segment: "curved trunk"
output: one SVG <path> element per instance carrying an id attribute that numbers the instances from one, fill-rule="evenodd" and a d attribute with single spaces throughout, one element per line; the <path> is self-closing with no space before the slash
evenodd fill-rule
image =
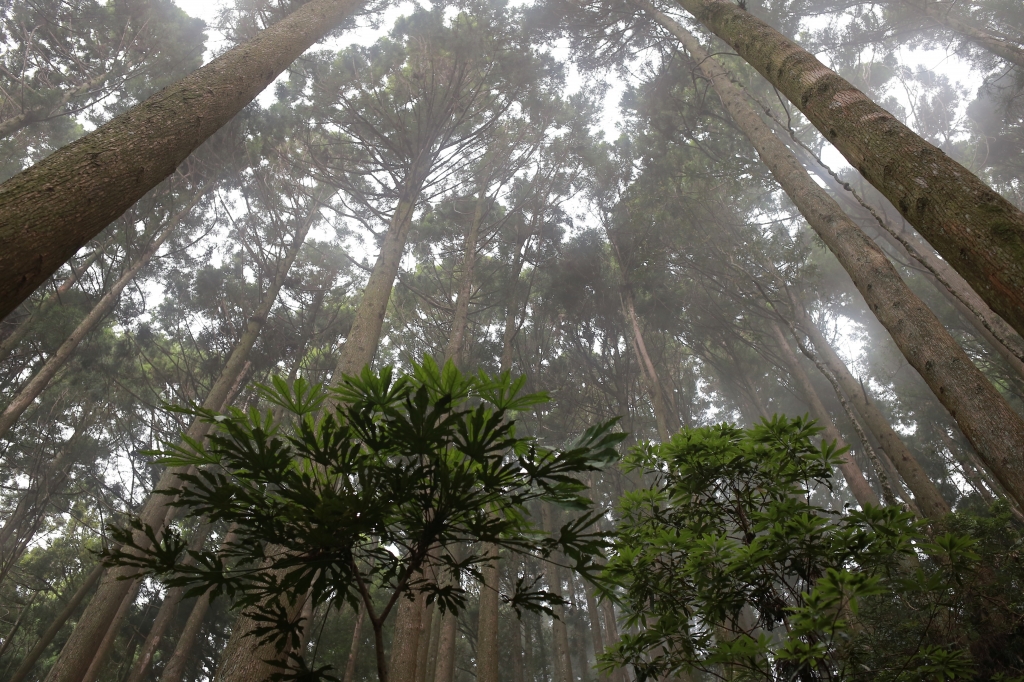
<path id="1" fill-rule="evenodd" d="M 963 432 L 995 476 L 1018 502 L 1024 498 L 1024 420 L 1012 409 L 923 302 L 911 291 L 884 254 L 849 218 L 823 188 L 813 181 L 788 148 L 766 125 L 746 101 L 740 88 L 731 82 L 727 71 L 705 51 L 690 33 L 644 0 L 632 0 L 676 36 L 714 85 L 723 103 L 738 126 L 749 139 L 777 181 L 849 274 L 871 310 L 890 334 L 909 362 L 921 375 L 941 402 L 954 417 Z"/>
<path id="2" fill-rule="evenodd" d="M 844 392 L 888 456 L 896 470 L 907 485 L 923 515 L 933 519 L 941 518 L 950 512 L 950 507 L 934 484 L 878 408 L 869 399 L 861 384 L 853 375 L 810 318 L 801 302 L 789 291 L 789 297 L 799 328 L 807 334 L 822 360 L 835 377 Z"/>
<path id="3" fill-rule="evenodd" d="M 360 7 L 357 0 L 312 0 L 243 44 L 236 47 L 138 105 L 0 185 L 0 318 L 6 316 L 82 247 L 156 185 L 165 179 L 202 143 L 238 113 L 302 53 Z"/>
<path id="4" fill-rule="evenodd" d="M 878 189 L 999 315 L 1024 335 L 1024 213 L 939 149 L 931 145 L 791 40 L 729 0 L 677 0 L 679 4 L 731 47 L 794 104 L 869 182 Z"/>
<path id="5" fill-rule="evenodd" d="M 45 362 L 43 366 L 15 396 L 0 415 L 0 436 L 7 432 L 24 412 L 43 391 L 68 360 L 81 342 L 115 307 L 124 288 L 133 281 L 140 270 L 147 265 L 163 244 L 172 234 L 182 219 L 188 215 L 206 192 L 199 189 L 186 207 L 171 218 L 165 228 L 124 272 L 73 331 L 53 355 Z"/>
<path id="6" fill-rule="evenodd" d="M 115 624 L 117 610 L 130 588 L 131 580 L 122 579 L 135 575 L 132 568 L 120 567 L 107 572 L 98 589 L 46 679 L 50 682 L 83 682 L 84 662 L 92 659 L 108 627 Z M 296 232 L 288 251 L 278 266 L 277 271 L 261 305 L 248 320 L 246 331 L 239 340 L 203 404 L 204 409 L 222 410 L 237 382 L 248 367 L 248 357 L 275 302 L 288 272 L 318 212 L 314 211 Z M 153 492 L 147 500 L 139 516 L 142 523 L 158 530 L 178 511 L 170 506 L 172 498 Z M 164 470 L 154 490 L 173 488 L 182 484 L 179 475 L 188 471 L 184 466 Z M 200 441 L 209 431 L 211 425 L 195 420 L 186 435 Z M 137 542 L 146 543 L 145 538 L 140 536 Z"/>
<path id="7" fill-rule="evenodd" d="M 803 395 L 813 417 L 824 430 L 824 440 L 828 442 L 834 441 L 839 449 L 846 447 L 846 443 L 817 393 L 810 380 L 780 329 L 773 322 L 772 326 L 777 349 L 787 369 Z M 865 478 L 861 470 L 848 451 L 843 457 L 843 461 L 839 466 L 854 498 L 863 507 L 869 504 L 879 506 L 878 497 Z"/>

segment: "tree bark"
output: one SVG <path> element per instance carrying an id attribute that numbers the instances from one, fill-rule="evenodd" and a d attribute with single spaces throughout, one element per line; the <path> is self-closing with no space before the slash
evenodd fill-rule
<path id="1" fill-rule="evenodd" d="M 466 331 L 468 327 L 469 309 L 472 292 L 480 228 L 488 207 L 488 200 L 485 183 L 481 183 L 472 220 L 464 238 L 462 271 L 456 301 L 449 341 L 445 351 L 446 360 L 450 359 L 460 368 L 464 360 Z"/>
<path id="2" fill-rule="evenodd" d="M 389 682 L 415 682 L 422 619 L 425 611 L 425 594 L 419 593 L 412 599 L 401 597 L 398 605 L 389 666 Z"/>
<path id="3" fill-rule="evenodd" d="M 812 416 L 824 430 L 824 440 L 828 442 L 834 441 L 839 448 L 845 448 L 846 444 L 796 356 L 778 326 L 773 324 L 772 329 L 775 336 L 775 344 L 782 360 L 808 405 Z M 879 506 L 878 497 L 865 478 L 860 468 L 853 459 L 848 451 L 843 457 L 843 461 L 839 467 L 856 501 L 863 507 L 869 504 Z"/>
<path id="4" fill-rule="evenodd" d="M 350 649 L 342 682 L 354 682 L 354 676 L 356 663 L 361 642 L 361 632 L 363 621 L 365 617 L 365 609 L 360 609 L 357 614 L 352 637 L 350 645 Z"/>
<path id="5" fill-rule="evenodd" d="M 788 291 L 790 301 L 798 326 L 808 337 L 824 363 L 836 378 L 844 392 L 889 457 L 900 476 L 908 486 L 924 516 L 934 519 L 942 518 L 950 512 L 950 507 L 907 447 L 875 404 L 869 400 L 861 384 L 853 375 L 811 319 L 803 305 L 792 292 Z"/>
<path id="6" fill-rule="evenodd" d="M 120 579 L 134 575 L 133 569 L 120 567 L 107 572 L 93 598 L 47 677 L 47 682 L 81 682 L 85 671 L 83 661 L 90 660 L 98 649 L 108 625 L 114 622 L 118 607 L 129 590 L 131 581 Z M 203 404 L 204 409 L 222 410 L 236 382 L 246 369 L 248 357 L 275 302 L 289 270 L 318 212 L 318 206 L 306 221 L 301 224 L 278 268 L 262 303 L 248 321 L 246 330 L 235 346 L 225 365 Z M 164 495 L 153 493 L 147 500 L 139 516 L 143 524 L 161 531 L 169 515 L 171 499 Z M 181 484 L 180 476 L 187 467 L 166 468 L 154 490 L 173 488 Z M 191 439 L 200 440 L 209 432 L 210 425 L 197 420 L 191 425 L 187 434 Z M 145 538 L 140 536 L 137 541 L 144 544 Z"/>
<path id="7" fill-rule="evenodd" d="M 810 53 L 729 0 L 678 0 L 679 4 L 726 43 L 786 96 L 873 186 L 886 196 L 929 243 L 957 270 L 993 310 L 1024 335 L 1024 213 L 943 152 L 927 142 L 823 64 Z"/>
<path id="8" fill-rule="evenodd" d="M 680 41 L 714 85 L 724 105 L 787 194 L 848 272 L 872 311 L 887 330 L 912 366 L 920 373 L 943 405 L 947 408 L 994 475 L 1018 502 L 1024 499 L 1024 420 L 1015 413 L 923 302 L 911 291 L 884 254 L 844 213 L 828 193 L 813 181 L 788 148 L 766 125 L 745 100 L 741 89 L 730 81 L 726 70 L 704 50 L 692 35 L 645 0 L 633 0 L 634 4 L 648 12 Z"/>
<path id="9" fill-rule="evenodd" d="M 869 235 L 875 233 L 900 255 L 911 261 L 917 261 L 926 270 L 923 274 L 976 331 L 1006 362 L 1019 378 L 1024 379 L 1024 339 L 986 304 L 963 278 L 947 262 L 936 255 L 931 246 L 907 230 L 905 221 L 898 227 L 890 222 L 887 217 L 889 202 L 881 196 L 882 207 L 872 206 L 847 183 L 843 183 L 831 174 L 830 170 L 798 143 L 793 149 L 799 159 L 831 188 L 847 212 Z"/>
<path id="10" fill-rule="evenodd" d="M 130 586 L 128 592 L 123 598 L 92 659 L 82 678 L 82 682 L 95 682 L 101 672 L 106 661 L 107 656 L 113 647 L 122 624 L 134 603 L 142 584 L 142 578 L 137 578 L 128 582 Z"/>
<path id="11" fill-rule="evenodd" d="M 480 587 L 479 618 L 477 640 L 477 661 L 476 678 L 477 682 L 500 682 L 499 671 L 499 554 L 497 545 L 488 543 L 484 550 L 487 561 L 481 567 L 483 581 Z"/>
<path id="12" fill-rule="evenodd" d="M 166 177 L 202 143 L 238 113 L 300 55 L 359 7 L 357 0 L 312 0 L 243 44 L 236 47 L 138 105 L 0 185 L 0 318 L 5 317 L 86 243 Z"/>
<path id="13" fill-rule="evenodd" d="M 84 338 L 112 311 L 125 287 L 132 282 L 140 270 L 147 265 L 159 249 L 175 230 L 182 219 L 188 215 L 205 193 L 201 188 L 195 194 L 187 206 L 172 217 L 164 229 L 122 274 L 51 357 L 47 359 L 43 366 L 21 390 L 13 398 L 0 415 L 0 436 L 7 432 L 24 412 L 35 400 L 64 365 Z"/>
<path id="14" fill-rule="evenodd" d="M 457 617 L 448 609 L 442 616 L 440 630 L 437 656 L 433 682 L 453 682 L 455 666 L 455 649 L 457 630 Z"/>
<path id="15" fill-rule="evenodd" d="M 421 619 L 421 623 L 417 656 L 415 676 L 414 678 L 415 682 L 424 682 L 427 672 L 427 666 L 431 651 L 432 639 L 435 629 L 433 626 L 435 610 L 435 604 L 425 604 Z"/>

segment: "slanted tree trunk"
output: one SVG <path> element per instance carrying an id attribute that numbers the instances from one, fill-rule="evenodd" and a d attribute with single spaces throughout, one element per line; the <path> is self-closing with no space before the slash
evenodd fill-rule
<path id="1" fill-rule="evenodd" d="M 854 378 L 850 371 L 811 319 L 803 305 L 789 289 L 788 295 L 799 329 L 808 335 L 812 344 L 824 363 L 836 378 L 847 397 L 886 453 L 899 475 L 907 485 L 923 515 L 932 519 L 942 518 L 950 512 L 950 507 L 907 447 L 875 404 L 869 400 L 861 383 Z"/>
<path id="2" fill-rule="evenodd" d="M 190 663 L 192 649 L 204 622 L 211 603 L 211 591 L 207 591 L 197 599 L 177 641 L 176 646 L 164 669 L 159 682 L 182 682 L 186 666 Z M 221 542 L 221 548 L 234 541 L 236 537 L 232 528 Z"/>
<path id="3" fill-rule="evenodd" d="M 200 188 L 194 195 L 187 206 L 171 218 L 166 226 L 137 258 L 121 275 L 58 349 L 32 378 L 14 397 L 0 415 L 0 436 L 7 432 L 24 412 L 30 406 L 69 359 L 82 340 L 112 311 L 125 287 L 132 282 L 140 270 L 147 265 L 160 248 L 206 192 Z"/>
<path id="4" fill-rule="evenodd" d="M 956 420 L 989 469 L 1019 503 L 1024 497 L 1024 419 L 1015 413 L 928 308 L 908 287 L 882 251 L 849 219 L 827 192 L 812 180 L 785 144 L 775 136 L 745 100 L 741 89 L 730 81 L 728 72 L 684 28 L 643 0 L 632 0 L 678 38 L 713 84 L 727 110 L 808 222 L 843 265 L 871 309 L 909 361 Z M 681 0 L 686 3 L 724 4 L 714 0 Z"/>
<path id="5" fill-rule="evenodd" d="M 830 442 L 834 441 L 838 448 L 846 447 L 846 443 L 821 400 L 793 350 L 777 325 L 772 324 L 775 344 L 786 369 L 803 395 L 812 416 L 824 430 L 823 436 L 825 441 Z M 856 501 L 863 507 L 870 504 L 878 507 L 879 501 L 878 496 L 867 482 L 860 468 L 847 451 L 839 467 Z"/>
<path id="6" fill-rule="evenodd" d="M 82 682 L 95 682 L 100 674 L 108 656 L 115 642 L 121 625 L 131 610 L 142 584 L 142 578 L 137 578 L 129 581 L 129 590 L 123 598 L 92 659 L 82 678 Z"/>
<path id="7" fill-rule="evenodd" d="M 31 672 L 39 658 L 80 605 L 99 581 L 104 573 L 104 566 L 99 562 L 88 575 L 65 606 L 58 614 L 47 629 L 22 661 L 9 682 L 23 682 Z"/>
<path id="8" fill-rule="evenodd" d="M 863 197 L 855 194 L 849 183 L 842 183 L 804 147 L 798 143 L 792 148 L 805 167 L 824 181 L 837 197 L 847 213 L 870 235 L 877 234 L 885 243 L 910 262 L 916 261 L 927 271 L 922 273 L 976 331 L 1006 362 L 1018 377 L 1024 380 L 1024 339 L 986 304 L 962 277 L 944 260 L 936 255 L 931 247 L 907 229 L 906 222 L 901 219 L 901 226 L 894 225 L 887 217 L 891 204 L 882 197 L 883 206 L 873 206 Z"/>
<path id="9" fill-rule="evenodd" d="M 36 308 L 24 318 L 12 332 L 0 342 L 0 361 L 5 360 L 28 334 L 38 317 L 44 313 L 55 304 L 60 301 L 62 295 L 68 292 L 81 278 L 95 262 L 105 251 L 107 246 L 115 239 L 111 236 L 100 244 L 77 266 L 70 264 L 71 273 L 56 289 L 52 294 L 46 295 Z"/>
<path id="10" fill-rule="evenodd" d="M 311 0 L 281 20 L 177 82 L 0 185 L 0 318 L 6 316 L 83 246 L 157 184 L 164 180 L 202 143 L 240 111 L 311 45 L 319 40 L 361 5 L 355 0 Z"/>
<path id="11" fill-rule="evenodd" d="M 976 27 L 958 18 L 951 13 L 952 6 L 945 10 L 930 0 L 903 0 L 907 6 L 923 13 L 937 24 L 956 33 L 967 40 L 989 51 L 997 56 L 1018 67 L 1024 69 L 1024 48 L 1013 42 Z"/>
<path id="12" fill-rule="evenodd" d="M 46 682 L 82 682 L 86 661 L 92 660 L 108 628 L 114 624 L 118 608 L 129 590 L 132 581 L 124 579 L 134 575 L 133 568 L 119 567 L 107 572 L 48 676 Z M 279 263 L 273 280 L 265 293 L 263 302 L 248 320 L 246 330 L 237 343 L 203 404 L 204 409 L 222 410 L 237 381 L 247 368 L 248 358 L 271 311 L 286 277 L 310 228 L 319 212 L 318 206 L 297 230 L 285 255 Z M 142 523 L 156 529 L 162 529 L 169 518 L 171 498 L 154 492 L 147 500 L 139 516 Z M 186 467 L 166 468 L 154 489 L 158 490 L 176 487 L 181 483 L 179 475 L 187 471 Z M 187 434 L 192 439 L 201 440 L 209 433 L 210 425 L 197 420 L 190 427 Z M 140 536 L 137 541 L 145 544 L 145 538 Z"/>
<path id="13" fill-rule="evenodd" d="M 127 679 L 127 682 L 143 682 L 148 679 L 153 656 L 159 646 L 168 627 L 177 613 L 178 607 L 186 591 L 185 587 L 174 587 L 167 591 L 149 631 Z M 199 551 L 205 543 L 212 529 L 212 525 L 204 522 L 196 531 L 189 547 L 193 551 Z M 186 562 L 192 564 L 190 557 Z"/>
<path id="14" fill-rule="evenodd" d="M 74 462 L 75 448 L 93 423 L 93 405 L 84 406 L 74 432 L 61 446 L 59 453 L 53 461 L 45 462 L 40 452 L 37 465 L 44 470 L 34 472 L 27 488 L 21 495 L 13 511 L 0 529 L 0 584 L 2 584 L 27 549 L 45 518 L 44 511 L 51 497 L 63 487 L 69 469 Z"/>
<path id="15" fill-rule="evenodd" d="M 729 0 L 678 0 L 679 4 L 726 43 L 788 98 L 872 185 L 878 189 L 999 315 L 1024 335 L 1024 213 L 943 152 L 927 142 L 794 42 Z M 694 56 L 706 74 L 708 60 Z M 725 71 L 714 64 L 711 70 Z M 716 76 L 716 88 L 723 95 Z M 1019 454 L 1022 445 L 1013 446 Z"/>
<path id="16" fill-rule="evenodd" d="M 385 315 L 411 226 L 413 215 L 423 182 L 429 174 L 433 160 L 428 149 L 413 164 L 409 171 L 393 214 L 378 257 L 366 285 L 350 331 L 345 341 L 331 382 L 337 385 L 345 374 L 352 375 L 358 374 L 364 366 L 371 364 L 378 348 Z"/>
<path id="17" fill-rule="evenodd" d="M 663 443 L 669 441 L 673 433 L 678 430 L 678 423 L 668 405 L 663 388 L 656 369 L 649 355 L 635 309 L 632 293 L 628 289 L 622 293 L 623 314 L 631 330 L 630 341 L 642 373 L 654 410 L 659 437 Z"/>

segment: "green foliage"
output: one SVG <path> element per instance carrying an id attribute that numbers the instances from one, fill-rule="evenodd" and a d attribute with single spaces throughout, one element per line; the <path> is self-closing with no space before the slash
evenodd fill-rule
<path id="1" fill-rule="evenodd" d="M 684 430 L 666 444 L 637 446 L 626 463 L 649 478 L 649 486 L 624 495 L 613 555 L 605 570 L 607 596 L 621 598 L 628 625 L 640 629 L 604 655 L 604 666 L 632 664 L 641 680 L 695 670 L 730 679 L 771 680 L 941 680 L 1024 673 L 1020 653 L 1024 602 L 1006 593 L 1023 575 L 1019 562 L 1020 534 L 1004 510 L 983 521 L 962 513 L 947 520 L 948 529 L 927 529 L 908 513 L 893 507 L 831 511 L 808 502 L 815 486 L 828 486 L 841 453 L 832 444 L 814 445 L 812 438 L 819 430 L 810 421 L 775 416 L 746 431 L 729 424 Z M 999 660 L 989 649 L 998 642 Z M 993 543 L 998 526 L 1003 541 Z M 963 533 L 972 524 L 981 532 Z"/>
<path id="2" fill-rule="evenodd" d="M 616 446 L 626 434 L 611 432 L 614 420 L 590 428 L 564 450 L 550 450 L 517 433 L 513 415 L 547 399 L 543 394 L 521 395 L 522 378 L 461 375 L 450 362 L 441 369 L 428 357 L 408 375 L 394 377 L 390 367 L 375 373 L 367 369 L 331 390 L 299 380 L 291 388 L 279 377 L 260 389 L 265 399 L 291 418 L 282 421 L 269 412 L 232 410 L 225 415 L 195 408 L 186 412 L 217 425 L 206 444 L 193 441 L 164 451 L 163 464 L 195 468 L 178 488 L 161 491 L 194 514 L 231 525 L 234 537 L 217 550 L 190 551 L 180 534 L 171 530 L 158 539 L 155 531 L 136 520 L 116 537 L 125 546 L 107 556 L 108 563 L 137 567 L 195 595 L 210 589 L 251 610 L 260 625 L 255 631 L 262 642 L 274 641 L 281 648 L 298 640 L 300 617 L 294 606 L 309 592 L 315 602 L 366 609 L 371 622 L 379 629 L 399 597 L 421 594 L 444 610 L 464 609 L 467 594 L 460 581 L 446 577 L 466 573 L 480 580 L 479 566 L 487 556 L 478 543 L 493 543 L 507 551 L 546 556 L 558 550 L 583 574 L 592 574 L 604 545 L 603 535 L 590 529 L 596 519 L 578 476 L 617 461 Z M 551 537 L 543 533 L 528 519 L 527 504 L 538 499 L 582 512 Z M 559 598 L 523 579 L 508 601 L 513 608 L 546 611 Z M 377 588 L 391 593 L 386 605 L 377 610 L 370 593 Z M 474 547 L 467 552 L 449 551 L 458 544 Z"/>

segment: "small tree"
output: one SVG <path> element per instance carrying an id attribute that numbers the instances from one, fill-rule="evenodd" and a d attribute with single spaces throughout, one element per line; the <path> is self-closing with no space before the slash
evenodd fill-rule
<path id="1" fill-rule="evenodd" d="M 391 367 L 346 378 L 334 390 L 297 380 L 292 388 L 279 378 L 260 388 L 263 397 L 288 418 L 235 409 L 225 415 L 196 408 L 180 410 L 216 425 L 206 444 L 192 441 L 159 454 L 165 465 L 197 467 L 181 487 L 168 491 L 194 514 L 231 525 L 234 536 L 220 550 L 189 551 L 179 533 L 173 529 L 158 540 L 156 532 L 137 520 L 131 526 L 151 538 L 150 549 L 140 546 L 129 529 L 116 534 L 123 547 L 108 554 L 107 563 L 136 567 L 146 574 L 162 576 L 168 586 L 187 586 L 191 594 L 224 593 L 261 625 L 253 632 L 261 645 L 272 641 L 282 652 L 300 642 L 301 618 L 298 607 L 309 596 L 315 604 L 364 608 L 374 633 L 380 681 L 388 682 L 382 626 L 400 598 L 424 597 L 455 613 L 465 605 L 466 593 L 457 577 L 466 573 L 480 580 L 479 565 L 488 560 L 481 543 L 545 557 L 557 550 L 581 573 L 592 576 L 604 545 L 603 535 L 589 530 L 596 516 L 577 476 L 614 462 L 623 433 L 612 433 L 614 420 L 590 428 L 565 450 L 549 450 L 516 432 L 514 413 L 547 400 L 543 394 L 519 395 L 525 379 L 461 375 L 450 362 L 441 370 L 429 357 L 410 374 L 394 378 Z M 582 512 L 552 537 L 543 533 L 528 519 L 527 504 L 534 500 L 550 501 Z M 547 611 L 558 598 L 523 577 L 507 600 L 513 608 Z M 298 656 L 292 656 L 293 674 L 326 677 L 328 668 L 310 671 Z M 389 595 L 382 606 L 370 596 L 380 591 Z M 454 545 L 471 545 L 469 552 L 449 552 Z"/>
<path id="2" fill-rule="evenodd" d="M 828 486 L 842 452 L 833 445 L 814 446 L 811 438 L 820 431 L 809 420 L 774 417 L 747 431 L 728 424 L 682 431 L 666 444 L 641 446 L 633 450 L 626 464 L 654 479 L 652 485 L 624 496 L 614 549 L 604 574 L 610 594 L 621 598 L 629 634 L 603 656 L 604 666 L 633 665 L 641 682 L 648 678 L 670 679 L 682 671 L 702 671 L 716 678 L 741 680 L 940 680 L 1022 674 L 1020 631 L 1024 607 L 1018 595 L 986 573 L 985 565 L 1001 565 L 1003 576 L 1020 575 L 1019 534 L 1005 509 L 983 525 L 999 527 L 997 543 L 933 527 L 930 539 L 910 514 L 894 507 L 833 511 L 811 504 L 808 492 L 816 486 Z"/>

